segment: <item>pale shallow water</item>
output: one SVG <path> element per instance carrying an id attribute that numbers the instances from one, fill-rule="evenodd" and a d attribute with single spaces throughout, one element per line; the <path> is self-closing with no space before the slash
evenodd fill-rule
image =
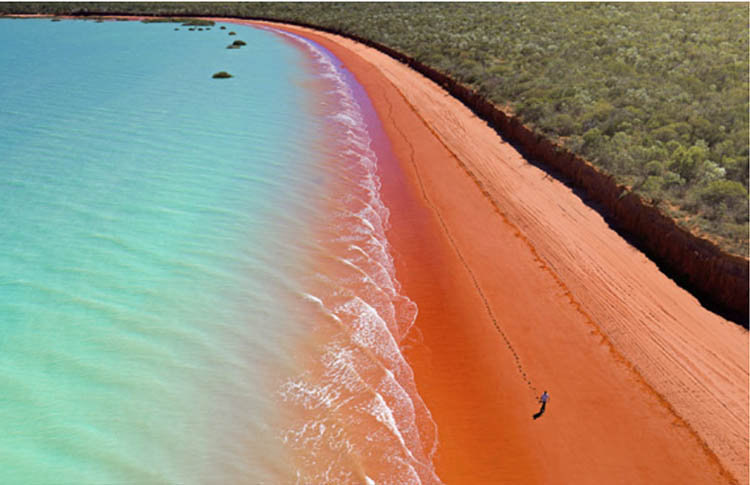
<path id="1" fill-rule="evenodd" d="M 0 260 L 0 483 L 365 483 L 435 483 L 431 458 L 436 442 L 434 426 L 415 389 L 413 375 L 398 348 L 418 310 L 400 291 L 386 237 L 388 210 L 380 201 L 377 159 L 363 112 L 361 91 L 333 57 L 315 44 L 273 32 L 236 25 L 199 32 L 169 24 L 32 20 L 0 20 Z M 235 38 L 249 43 L 239 51 L 224 49 Z M 212 72 L 231 71 L 233 79 L 213 80 Z"/>

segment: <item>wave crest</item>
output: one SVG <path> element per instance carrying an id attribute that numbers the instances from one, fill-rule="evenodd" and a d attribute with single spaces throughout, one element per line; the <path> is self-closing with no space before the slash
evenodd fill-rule
<path id="1" fill-rule="evenodd" d="M 321 82 L 326 84 L 327 127 L 335 134 L 332 140 L 331 200 L 321 247 L 327 264 L 311 281 L 309 290 L 300 295 L 311 316 L 311 326 L 324 335 L 304 373 L 284 383 L 279 391 L 283 401 L 299 410 L 293 423 L 283 432 L 282 440 L 297 458 L 297 484 L 349 483 L 416 484 L 441 483 L 434 470 L 433 457 L 437 447 L 436 426 L 417 391 L 413 373 L 401 351 L 401 344 L 415 321 L 418 310 L 415 303 L 402 294 L 387 238 L 389 211 L 381 200 L 377 158 L 363 113 L 351 87 L 332 55 L 314 42 L 294 34 L 271 28 L 265 28 L 295 41 L 307 49 L 319 69 Z"/>

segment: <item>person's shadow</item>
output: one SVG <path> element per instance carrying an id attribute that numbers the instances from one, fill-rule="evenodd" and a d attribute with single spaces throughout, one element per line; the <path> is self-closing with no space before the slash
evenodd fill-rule
<path id="1" fill-rule="evenodd" d="M 546 401 L 543 401 L 540 409 L 537 413 L 533 415 L 533 419 L 535 420 L 542 416 L 544 414 L 546 406 Z"/>

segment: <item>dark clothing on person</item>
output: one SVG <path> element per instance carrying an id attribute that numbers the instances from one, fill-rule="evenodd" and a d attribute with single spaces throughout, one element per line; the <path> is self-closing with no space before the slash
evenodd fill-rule
<path id="1" fill-rule="evenodd" d="M 540 410 L 535 414 L 533 415 L 533 419 L 537 419 L 542 416 L 545 411 L 546 405 L 546 401 L 543 401 Z"/>

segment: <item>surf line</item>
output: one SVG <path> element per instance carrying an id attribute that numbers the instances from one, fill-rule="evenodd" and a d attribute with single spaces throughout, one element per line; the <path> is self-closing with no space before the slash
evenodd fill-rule
<path id="1" fill-rule="evenodd" d="M 520 375 L 529 388 L 539 400 L 538 390 L 525 370 L 518 353 L 507 335 L 500 325 L 475 275 L 457 245 L 442 215 L 427 194 L 418 168 L 414 158 L 415 154 L 415 149 L 407 137 L 393 118 L 393 107 L 386 93 L 384 98 L 388 106 L 388 116 L 392 125 L 401 136 L 410 149 L 410 162 L 415 172 L 423 198 L 430 209 L 436 214 L 444 232 L 462 264 L 472 280 L 474 286 L 479 295 L 494 326 L 503 339 L 515 362 Z M 414 109 L 404 95 L 396 86 L 392 85 L 410 108 L 430 132 L 434 134 L 425 121 Z M 455 154 L 448 150 L 454 158 Z"/>

